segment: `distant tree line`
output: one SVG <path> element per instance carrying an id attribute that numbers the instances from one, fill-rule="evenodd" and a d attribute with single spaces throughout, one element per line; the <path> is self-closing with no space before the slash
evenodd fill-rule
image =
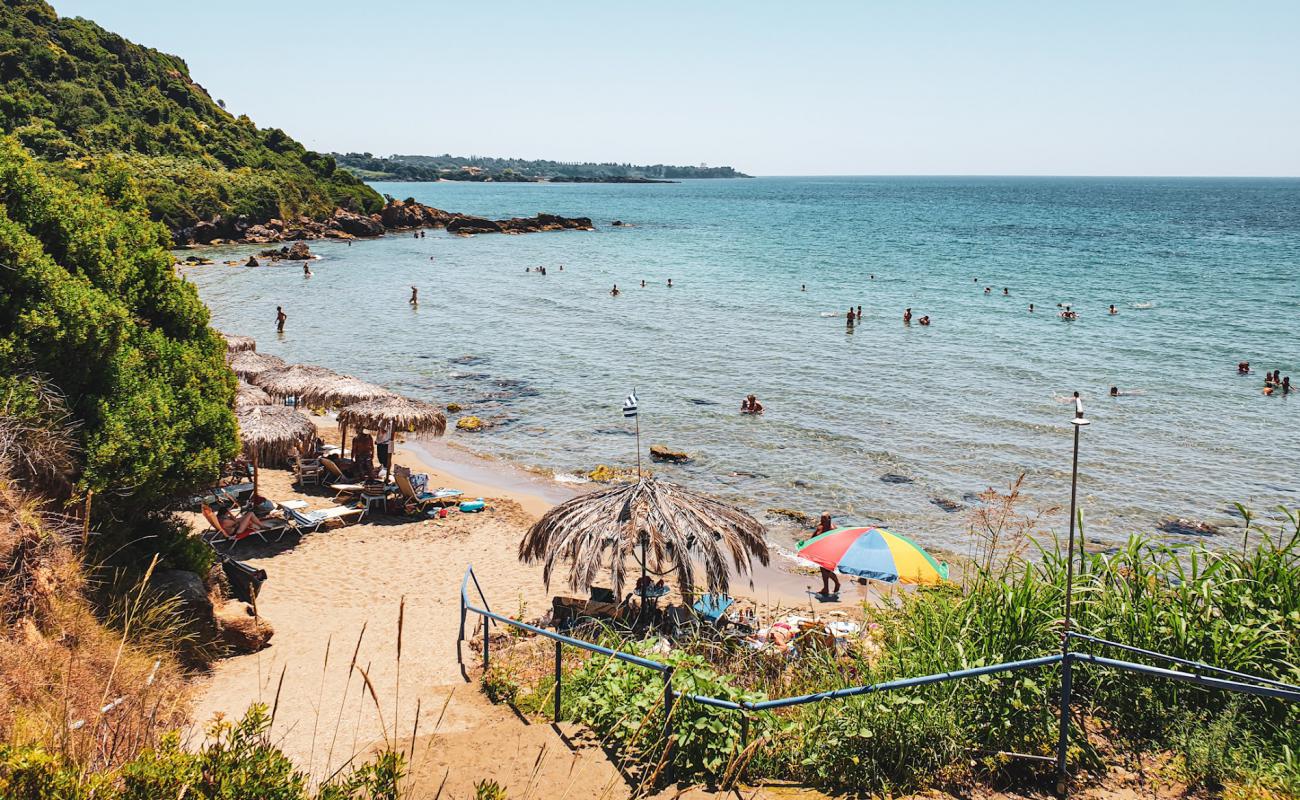
<path id="1" fill-rule="evenodd" d="M 330 154 L 340 167 L 364 179 L 373 180 L 424 181 L 442 180 L 527 182 L 548 180 L 582 182 L 611 182 L 751 177 L 729 166 L 712 167 L 706 166 L 647 165 L 607 162 L 571 162 L 475 156 L 428 155 L 393 155 L 385 157 L 353 152 Z"/>

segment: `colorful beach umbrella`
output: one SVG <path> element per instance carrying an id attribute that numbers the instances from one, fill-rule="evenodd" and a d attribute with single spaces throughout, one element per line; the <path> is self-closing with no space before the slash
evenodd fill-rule
<path id="1" fill-rule="evenodd" d="M 922 548 L 907 538 L 878 527 L 836 528 L 799 543 L 798 555 L 831 571 L 883 581 L 919 584 L 932 584 L 948 579 L 948 566 L 937 561 Z"/>

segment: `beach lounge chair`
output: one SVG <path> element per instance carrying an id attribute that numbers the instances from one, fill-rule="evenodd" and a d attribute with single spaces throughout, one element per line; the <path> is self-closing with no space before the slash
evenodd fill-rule
<path id="1" fill-rule="evenodd" d="M 722 594 L 705 594 L 691 607 L 701 619 L 716 625 L 720 624 L 725 622 L 725 614 L 735 602 L 730 596 Z"/>
<path id="2" fill-rule="evenodd" d="M 442 488 L 431 492 L 416 492 L 411 481 L 410 469 L 399 465 L 394 467 L 394 477 L 397 488 L 401 495 L 406 513 L 416 513 L 424 511 L 427 507 L 441 505 L 463 496 L 463 492 L 459 490 Z"/>
<path id="3" fill-rule="evenodd" d="M 293 526 L 287 521 L 278 520 L 268 523 L 264 520 L 265 527 L 259 528 L 251 528 L 233 536 L 227 533 L 221 524 L 214 510 L 205 503 L 202 507 L 202 514 L 212 529 L 203 535 L 204 540 L 215 548 L 219 543 L 224 543 L 231 547 L 250 536 L 255 536 L 268 543 L 267 534 L 277 533 L 276 542 Z"/>
<path id="4" fill-rule="evenodd" d="M 355 496 L 360 494 L 364 488 L 363 484 L 352 482 L 342 471 L 336 462 L 331 459 L 321 459 L 320 464 L 324 470 L 325 484 L 336 492 L 335 500 L 348 496 Z"/>
<path id="5" fill-rule="evenodd" d="M 300 531 L 314 532 L 334 521 L 338 521 L 340 525 L 360 521 L 366 514 L 366 506 L 351 506 L 339 505 L 330 508 L 311 511 L 292 509 L 287 510 L 289 517 Z"/>
<path id="6" fill-rule="evenodd" d="M 608 602 L 577 598 L 557 596 L 552 601 L 552 620 L 557 630 L 565 631 L 585 622 L 600 621 L 616 621 L 620 616 L 622 607 L 616 602 Z"/>

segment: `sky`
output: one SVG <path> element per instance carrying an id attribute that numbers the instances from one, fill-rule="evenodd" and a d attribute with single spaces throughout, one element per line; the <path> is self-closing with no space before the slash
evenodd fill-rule
<path id="1" fill-rule="evenodd" d="M 314 150 L 503 156 L 579 161 L 728 165 L 759 175 L 1300 175 L 1300 2 L 1293 0 L 1184 1 L 1179 2 L 898 0 L 894 2 L 584 2 L 497 1 L 490 4 L 376 0 L 224 0 L 220 3 L 167 0 L 52 0 L 59 14 L 86 17 L 136 42 L 179 55 L 188 62 L 193 78 L 235 113 L 247 113 L 258 125 L 281 127 Z"/>

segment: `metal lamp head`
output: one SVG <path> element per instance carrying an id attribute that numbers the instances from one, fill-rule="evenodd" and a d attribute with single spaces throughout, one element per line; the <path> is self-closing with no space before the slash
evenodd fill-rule
<path id="1" fill-rule="evenodd" d="M 1091 423 L 1084 416 L 1083 405 L 1079 392 L 1075 392 L 1073 397 L 1075 406 L 1075 415 L 1071 423 L 1077 426 L 1085 426 Z"/>

